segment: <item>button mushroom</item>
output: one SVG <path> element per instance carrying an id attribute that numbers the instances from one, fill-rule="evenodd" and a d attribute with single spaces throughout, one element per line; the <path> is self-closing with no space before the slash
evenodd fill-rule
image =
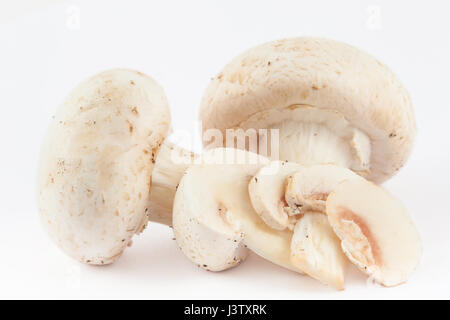
<path id="1" fill-rule="evenodd" d="M 279 160 L 287 160 L 307 165 L 329 163 L 350 169 L 377 183 L 381 183 L 393 175 L 403 166 L 411 151 L 416 131 L 415 119 L 410 97 L 396 76 L 383 64 L 371 56 L 349 45 L 331 40 L 310 38 L 292 38 L 266 43 L 245 52 L 233 60 L 212 80 L 203 97 L 200 108 L 200 115 L 204 132 L 211 128 L 220 129 L 224 135 L 227 129 L 279 129 Z M 259 138 L 262 145 L 267 143 L 268 135 L 262 134 Z"/>
<path id="2" fill-rule="evenodd" d="M 41 219 L 46 230 L 59 247 L 71 257 L 89 264 L 107 264 L 116 260 L 130 243 L 133 235 L 142 231 L 149 220 L 171 224 L 171 214 L 167 209 L 167 204 L 174 195 L 176 185 L 187 165 L 184 161 L 174 162 L 170 156 L 174 147 L 163 143 L 170 127 L 170 113 L 166 97 L 161 87 L 151 78 L 139 72 L 125 69 L 113 69 L 93 76 L 76 87 L 54 116 L 48 129 L 41 149 L 38 173 L 38 205 Z M 153 189 L 157 191 L 149 202 L 149 195 L 153 172 Z M 180 157 L 191 158 L 189 153 L 175 150 Z M 161 189 L 165 191 L 163 198 Z"/>

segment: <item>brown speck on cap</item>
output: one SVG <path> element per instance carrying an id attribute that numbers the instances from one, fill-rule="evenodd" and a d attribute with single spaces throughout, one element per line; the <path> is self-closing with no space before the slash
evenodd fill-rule
<path id="1" fill-rule="evenodd" d="M 127 122 L 129 126 L 129 130 L 130 134 L 132 134 L 134 129 L 134 127 L 130 121 L 128 120 L 125 121 Z"/>

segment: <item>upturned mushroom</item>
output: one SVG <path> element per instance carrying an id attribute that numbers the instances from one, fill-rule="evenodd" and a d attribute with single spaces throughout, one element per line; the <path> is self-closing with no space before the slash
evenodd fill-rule
<path id="1" fill-rule="evenodd" d="M 41 148 L 37 183 L 39 212 L 44 227 L 56 244 L 68 255 L 84 263 L 101 265 L 111 263 L 117 259 L 131 242 L 133 235 L 142 231 L 149 220 L 171 225 L 171 206 L 177 183 L 194 155 L 164 142 L 170 128 L 170 114 L 167 100 L 162 88 L 151 78 L 137 71 L 122 69 L 113 69 L 96 75 L 83 82 L 74 89 L 52 119 Z M 150 188 L 153 192 L 150 199 Z"/>

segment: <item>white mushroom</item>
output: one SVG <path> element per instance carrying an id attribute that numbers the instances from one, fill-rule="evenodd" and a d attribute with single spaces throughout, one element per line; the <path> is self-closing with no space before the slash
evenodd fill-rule
<path id="1" fill-rule="evenodd" d="M 155 218 L 148 210 L 152 171 L 165 172 L 165 176 L 157 175 L 152 184 L 169 191 L 165 195 L 173 198 L 176 186 L 187 164 L 171 161 L 168 150 L 175 148 L 168 145 L 163 145 L 164 159 L 156 158 L 170 127 L 170 113 L 166 97 L 161 87 L 151 78 L 139 72 L 125 69 L 115 69 L 100 73 L 83 82 L 75 88 L 53 118 L 41 149 L 38 173 L 38 206 L 43 225 L 51 237 L 62 250 L 75 259 L 90 264 L 107 264 L 116 260 L 130 243 L 133 235 L 142 231 L 149 219 L 169 224 L 170 216 L 164 208 L 162 197 L 155 195 L 153 203 L 162 210 L 155 211 Z"/>
<path id="2" fill-rule="evenodd" d="M 325 214 L 313 212 L 306 212 L 296 224 L 291 244 L 291 259 L 292 263 L 312 277 L 326 284 L 328 284 L 340 290 L 344 290 L 344 278 L 346 259 L 344 254 L 341 249 L 339 240 L 332 229 Z"/>
<path id="3" fill-rule="evenodd" d="M 349 180 L 341 183 L 328 197 L 326 207 L 329 222 L 340 239 L 343 250 L 349 259 L 363 271 L 385 286 L 394 286 L 406 281 L 419 262 L 422 250 L 420 237 L 411 219 L 401 203 L 381 188 L 369 182 L 362 180 Z"/>
<path id="4" fill-rule="evenodd" d="M 273 160 L 287 160 L 306 165 L 329 163 L 350 169 L 379 184 L 391 177 L 403 166 L 411 151 L 416 133 L 415 119 L 409 95 L 395 75 L 383 64 L 371 56 L 347 44 L 325 39 L 307 38 L 293 38 L 266 43 L 249 50 L 234 59 L 212 80 L 203 97 L 200 112 L 204 132 L 212 128 L 221 130 L 225 134 L 227 129 L 279 129 L 279 146 L 269 146 L 267 150 L 279 150 L 279 154 L 270 154 Z M 265 150 L 266 143 L 270 135 L 260 133 L 260 150 Z"/>
<path id="5" fill-rule="evenodd" d="M 288 231 L 279 231 L 267 226 L 253 209 L 248 194 L 248 185 L 251 179 L 262 166 L 268 164 L 268 159 L 251 153 L 235 149 L 214 149 L 204 154 L 205 163 L 189 167 L 181 180 L 175 197 L 173 215 L 173 227 L 177 242 L 183 252 L 189 259 L 203 268 L 214 271 L 224 270 L 237 264 L 244 259 L 247 253 L 246 246 L 250 249 L 267 260 L 292 270 L 302 273 L 303 272 L 290 261 L 290 245 L 292 233 Z"/>

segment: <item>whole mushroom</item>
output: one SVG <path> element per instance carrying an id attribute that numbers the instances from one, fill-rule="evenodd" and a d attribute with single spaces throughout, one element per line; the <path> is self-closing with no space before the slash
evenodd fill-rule
<path id="1" fill-rule="evenodd" d="M 350 169 L 377 183 L 381 183 L 395 174 L 405 163 L 412 149 L 416 131 L 416 125 L 411 101 L 408 93 L 396 76 L 380 61 L 352 46 L 332 40 L 312 38 L 293 38 L 266 43 L 248 50 L 231 61 L 211 82 L 204 94 L 200 107 L 200 118 L 204 132 L 212 128 L 221 130 L 225 137 L 227 129 L 279 129 L 279 160 L 286 160 L 306 165 L 329 163 Z M 259 136 L 260 142 L 264 143 L 267 136 Z"/>
<path id="2" fill-rule="evenodd" d="M 45 229 L 57 245 L 70 256 L 84 263 L 101 265 L 111 263 L 117 259 L 131 242 L 133 235 L 142 231 L 149 220 L 171 225 L 171 206 L 177 183 L 194 155 L 164 141 L 170 129 L 170 113 L 167 100 L 162 88 L 151 78 L 137 71 L 124 69 L 114 69 L 97 74 L 78 85 L 70 94 L 51 121 L 41 148 L 37 184 L 39 213 Z M 150 196 L 150 189 L 155 192 Z"/>

